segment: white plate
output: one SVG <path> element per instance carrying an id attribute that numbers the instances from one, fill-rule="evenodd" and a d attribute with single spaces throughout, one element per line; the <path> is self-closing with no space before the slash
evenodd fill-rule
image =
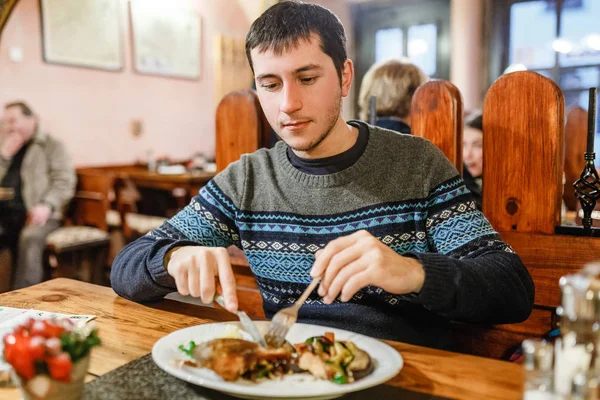
<path id="1" fill-rule="evenodd" d="M 186 366 L 177 367 L 172 364 L 173 359 L 185 359 L 185 355 L 177 347 L 182 344 L 186 347 L 191 339 L 197 343 L 223 337 L 226 325 L 235 324 L 241 329 L 241 324 L 234 322 L 200 325 L 178 330 L 158 340 L 153 347 L 152 356 L 156 364 L 167 373 L 188 382 L 239 397 L 248 398 L 288 399 L 292 398 L 329 399 L 341 396 L 348 393 L 372 387 L 387 381 L 395 376 L 403 366 L 403 359 L 397 351 L 381 341 L 359 334 L 343 330 L 314 325 L 295 323 L 287 336 L 288 341 L 295 343 L 303 342 L 310 337 L 323 335 L 327 331 L 334 333 L 336 340 L 350 340 L 370 355 L 376 365 L 372 374 L 351 384 L 340 385 L 317 379 L 307 373 L 287 375 L 281 379 L 264 381 L 259 383 L 245 381 L 227 382 L 211 370 Z M 265 332 L 269 321 L 257 322 L 258 329 Z"/>

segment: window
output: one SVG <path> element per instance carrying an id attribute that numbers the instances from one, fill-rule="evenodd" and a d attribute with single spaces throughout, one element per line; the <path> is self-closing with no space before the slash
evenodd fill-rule
<path id="1" fill-rule="evenodd" d="M 375 38 L 376 50 L 375 48 L 376 56 L 376 62 L 378 62 L 393 58 L 399 58 L 403 56 L 403 31 L 399 28 L 392 28 L 388 29 L 381 29 L 376 32 Z"/>
<path id="2" fill-rule="evenodd" d="M 414 25 L 408 28 L 408 40 L 407 47 L 408 57 L 412 62 L 423 70 L 428 75 L 433 77 L 436 73 L 437 36 L 437 26 L 434 24 L 425 24 L 423 25 Z"/>
<path id="3" fill-rule="evenodd" d="M 556 13 L 548 10 L 546 1 L 533 1 L 529 2 L 513 4 L 510 9 L 510 44 L 509 65 L 522 65 L 529 69 L 552 68 L 555 63 L 555 56 L 551 44 L 555 36 L 556 26 Z"/>
<path id="4" fill-rule="evenodd" d="M 423 70 L 427 75 L 432 76 L 436 75 L 437 51 L 437 27 L 435 24 L 411 25 L 407 30 L 407 58 L 414 64 Z M 404 32 L 406 31 L 401 28 L 389 28 L 387 29 L 379 29 L 375 35 L 375 61 L 378 62 L 393 58 L 399 58 L 405 55 L 403 50 L 404 46 Z"/>
<path id="5" fill-rule="evenodd" d="M 588 88 L 600 86 L 600 10 L 600 0 L 496 0 L 494 4 L 496 13 L 495 26 L 496 47 L 502 54 L 501 60 L 496 58 L 496 64 L 490 67 L 492 81 L 504 72 L 526 68 L 539 73 L 555 81 L 563 92 L 567 109 L 576 105 L 588 110 Z M 596 124 L 595 152 L 600 155 L 600 124 Z M 595 163 L 600 167 L 600 156 Z M 507 30 L 503 31 L 503 26 L 509 26 Z"/>

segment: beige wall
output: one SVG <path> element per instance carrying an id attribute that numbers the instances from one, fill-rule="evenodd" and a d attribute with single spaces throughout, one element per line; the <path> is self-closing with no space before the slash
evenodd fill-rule
<path id="1" fill-rule="evenodd" d="M 164 154 L 176 159 L 186 158 L 196 151 L 214 154 L 215 139 L 214 130 L 215 101 L 214 90 L 213 52 L 214 36 L 219 33 L 232 36 L 244 37 L 250 25 L 247 15 L 236 0 L 168 0 L 199 13 L 202 19 L 201 76 L 199 80 L 185 80 L 135 74 L 133 70 L 127 0 L 121 0 L 122 10 L 121 16 L 124 68 L 120 73 L 50 64 L 46 64 L 42 57 L 39 0 L 20 0 L 7 23 L 0 41 L 0 104 L 19 99 L 27 101 L 40 115 L 44 129 L 65 142 L 77 165 L 87 165 L 127 163 L 145 159 L 147 150 L 152 149 L 159 155 Z M 128 130 L 132 119 L 142 119 L 144 131 L 140 137 L 133 137 Z M 11 46 L 23 49 L 23 62 L 16 63 L 8 59 Z"/>

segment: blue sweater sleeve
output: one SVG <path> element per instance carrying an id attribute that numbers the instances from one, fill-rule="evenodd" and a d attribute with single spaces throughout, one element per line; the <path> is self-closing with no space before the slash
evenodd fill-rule
<path id="1" fill-rule="evenodd" d="M 176 290 L 175 280 L 168 274 L 164 264 L 165 255 L 174 247 L 187 246 L 228 247 L 232 245 L 240 246 L 239 232 L 235 223 L 237 210 L 231 201 L 219 189 L 212 180 L 185 208 L 161 226 L 123 248 L 114 261 L 111 272 L 111 285 L 117 294 L 133 301 L 148 301 L 157 300 Z"/>
<path id="2" fill-rule="evenodd" d="M 431 252 L 412 255 L 419 259 L 425 271 L 426 278 L 421 291 L 415 300 L 427 308 L 448 318 L 467 322 L 488 323 L 510 323 L 523 321 L 528 318 L 532 308 L 534 296 L 533 281 L 518 255 L 503 241 L 484 216 L 477 208 L 470 193 L 459 176 L 438 186 L 430 195 L 428 201 L 426 224 L 428 243 Z"/>

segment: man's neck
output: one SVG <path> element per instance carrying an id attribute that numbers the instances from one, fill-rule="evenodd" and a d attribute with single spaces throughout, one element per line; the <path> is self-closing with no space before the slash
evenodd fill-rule
<path id="1" fill-rule="evenodd" d="M 308 151 L 302 151 L 292 150 L 298 157 L 308 159 L 317 159 L 330 157 L 344 152 L 351 148 L 356 142 L 358 138 L 358 129 L 347 124 L 346 123 L 341 115 L 327 137 L 314 148 Z"/>

